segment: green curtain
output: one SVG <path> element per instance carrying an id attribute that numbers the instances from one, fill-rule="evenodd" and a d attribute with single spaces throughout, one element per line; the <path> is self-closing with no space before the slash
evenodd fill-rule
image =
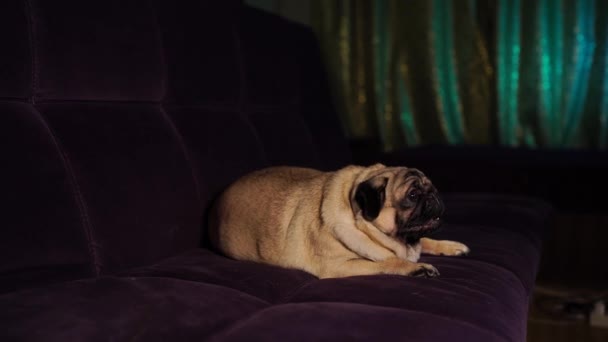
<path id="1" fill-rule="evenodd" d="M 382 0 L 313 0 L 313 25 L 317 31 L 332 84 L 334 97 L 348 134 L 354 139 L 378 139 L 386 151 L 421 144 L 498 144 L 508 146 L 563 148 L 607 148 L 608 141 L 608 0 Z"/>

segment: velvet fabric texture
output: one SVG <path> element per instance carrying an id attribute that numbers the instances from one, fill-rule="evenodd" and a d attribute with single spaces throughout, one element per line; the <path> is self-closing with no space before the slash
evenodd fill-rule
<path id="1" fill-rule="evenodd" d="M 536 275 L 543 230 L 552 211 L 545 203 L 526 198 L 480 194 L 446 194 L 447 224 L 435 237 L 463 241 L 473 249 L 471 255 L 463 258 L 423 257 L 441 271 L 440 279 L 375 276 L 320 280 L 307 273 L 257 263 L 233 261 L 205 247 L 205 215 L 211 201 L 234 180 L 250 171 L 272 165 L 292 165 L 334 170 L 352 161 L 331 101 L 315 37 L 309 29 L 248 7 L 237 1 L 139 1 L 11 0 L 0 3 L 0 33 L 5 51 L 0 58 L 0 153 L 3 157 L 0 179 L 4 224 L 0 234 L 0 341 L 182 340 L 373 339 L 519 341 L 524 339 L 528 298 Z"/>
<path id="2" fill-rule="evenodd" d="M 89 257 L 89 246 L 82 224 L 80 212 L 81 205 L 73 195 L 73 180 L 65 173 L 66 160 L 60 152 L 57 140 L 50 134 L 49 127 L 32 105 L 15 101 L 0 100 L 0 152 L 4 160 L 1 170 L 0 184 L 2 189 L 3 217 L 8 223 L 1 229 L 0 268 L 0 291 L 3 292 L 50 281 L 77 278 L 95 275 Z"/>

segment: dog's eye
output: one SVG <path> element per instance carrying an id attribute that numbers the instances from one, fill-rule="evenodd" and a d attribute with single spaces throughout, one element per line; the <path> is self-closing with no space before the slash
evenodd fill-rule
<path id="1" fill-rule="evenodd" d="M 413 202 L 417 202 L 421 194 L 420 190 L 416 189 L 412 189 L 408 194 L 408 199 Z"/>

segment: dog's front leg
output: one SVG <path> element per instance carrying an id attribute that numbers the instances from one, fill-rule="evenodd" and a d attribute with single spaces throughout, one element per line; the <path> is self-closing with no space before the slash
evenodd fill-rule
<path id="1" fill-rule="evenodd" d="M 419 258 L 411 258 L 408 252 L 408 247 L 396 240 L 383 233 L 371 224 L 363 220 L 357 221 L 356 222 L 358 229 L 362 231 L 378 244 L 392 251 L 397 257 L 415 262 Z M 417 253 L 414 254 L 418 255 Z"/>
<path id="2" fill-rule="evenodd" d="M 336 261 L 328 264 L 323 268 L 319 274 L 319 278 L 337 278 L 342 277 L 387 274 L 421 277 L 437 277 L 439 273 L 436 268 L 429 264 L 412 262 L 395 257 L 376 262 L 364 259 L 352 259 L 340 261 Z"/>
<path id="3" fill-rule="evenodd" d="M 460 256 L 468 254 L 470 250 L 467 246 L 459 242 L 447 240 L 435 240 L 427 238 L 420 238 L 421 252 L 426 254 L 437 255 L 456 256 Z"/>
<path id="4" fill-rule="evenodd" d="M 390 250 L 372 241 L 369 236 L 355 227 L 344 224 L 338 224 L 332 228 L 336 238 L 347 248 L 363 258 L 374 261 L 379 261 L 395 257 L 395 254 Z"/>

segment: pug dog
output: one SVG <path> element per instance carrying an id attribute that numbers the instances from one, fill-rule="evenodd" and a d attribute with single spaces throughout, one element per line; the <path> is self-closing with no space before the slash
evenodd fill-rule
<path id="1" fill-rule="evenodd" d="M 470 248 L 456 241 L 436 240 L 424 237 L 440 227 L 444 206 L 430 180 L 420 170 L 404 167 L 387 167 L 381 164 L 366 167 L 352 165 L 333 172 L 323 172 L 312 169 L 292 167 L 272 167 L 253 172 L 239 179 L 228 187 L 215 202 L 211 209 L 209 219 L 209 237 L 213 246 L 228 257 L 303 270 L 321 278 L 331 278 L 364 275 L 385 274 L 431 277 L 439 276 L 439 272 L 432 265 L 418 262 L 421 252 L 435 255 L 458 256 L 467 254 Z"/>

